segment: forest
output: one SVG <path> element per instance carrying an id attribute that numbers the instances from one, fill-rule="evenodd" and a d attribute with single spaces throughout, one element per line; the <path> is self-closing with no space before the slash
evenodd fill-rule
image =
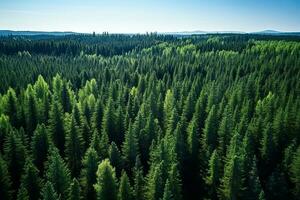
<path id="1" fill-rule="evenodd" d="M 211 34 L 182 36 L 162 35 L 155 33 L 130 35 L 102 33 L 59 36 L 10 36 L 0 37 L 0 200 L 160 200 L 219 200 L 300 200 L 300 36 L 281 36 L 246 34 Z"/>

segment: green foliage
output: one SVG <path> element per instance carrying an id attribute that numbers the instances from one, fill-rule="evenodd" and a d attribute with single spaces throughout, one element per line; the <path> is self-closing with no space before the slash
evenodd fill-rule
<path id="1" fill-rule="evenodd" d="M 10 178 L 8 170 L 8 168 L 5 161 L 3 159 L 0 153 L 0 183 L 1 187 L 0 188 L 0 196 L 4 199 L 11 200 L 12 196 L 12 193 L 11 188 L 12 184 Z"/>
<path id="2" fill-rule="evenodd" d="M 98 166 L 99 158 L 97 154 L 97 153 L 93 147 L 90 147 L 86 152 L 82 162 L 83 164 L 83 168 L 81 174 L 81 181 L 83 196 L 86 199 L 96 200 L 96 192 L 93 185 L 96 183 L 96 174 Z"/>
<path id="3" fill-rule="evenodd" d="M 123 171 L 120 180 L 118 195 L 118 200 L 130 200 L 134 199 L 132 197 L 132 189 L 130 184 L 129 179 L 125 171 Z"/>
<path id="4" fill-rule="evenodd" d="M 111 165 L 108 159 L 105 159 L 99 164 L 97 172 L 97 181 L 95 185 L 94 186 L 97 193 L 97 199 L 100 200 L 117 200 L 117 186 L 115 174 L 115 170 Z"/>
<path id="5" fill-rule="evenodd" d="M 66 199 L 68 195 L 69 191 L 69 186 L 71 182 L 70 172 L 66 165 L 64 161 L 59 154 L 58 150 L 55 148 L 53 148 L 48 159 L 48 167 L 46 175 L 48 181 L 52 184 L 55 191 L 62 199 Z"/>
<path id="6" fill-rule="evenodd" d="M 157 200 L 166 199 L 289 199 L 294 200 L 299 199 L 299 183 L 300 105 L 299 91 L 300 41 L 298 36 L 275 36 L 244 34 L 222 34 L 212 35 L 174 36 L 151 33 L 144 35 L 104 34 L 70 35 L 61 37 L 45 36 L 0 37 L 0 198 L 9 199 L 133 199 Z"/>
<path id="7" fill-rule="evenodd" d="M 80 186 L 77 180 L 75 179 L 77 178 L 74 178 L 71 184 L 69 189 L 69 193 L 68 200 L 79 200 L 81 199 L 81 195 L 80 192 L 81 194 Z"/>
<path id="8" fill-rule="evenodd" d="M 51 182 L 47 182 L 44 186 L 42 190 L 42 195 L 41 193 L 42 199 L 43 200 L 58 200 L 60 199 L 58 195 L 54 189 L 53 184 L 52 186 Z"/>

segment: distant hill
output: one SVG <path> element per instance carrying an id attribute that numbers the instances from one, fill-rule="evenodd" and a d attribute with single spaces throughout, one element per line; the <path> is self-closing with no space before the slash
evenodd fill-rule
<path id="1" fill-rule="evenodd" d="M 300 32 L 283 32 L 275 30 L 265 30 L 257 32 L 253 32 L 250 34 L 254 34 L 269 35 L 287 35 L 296 36 L 300 36 Z"/>
<path id="2" fill-rule="evenodd" d="M 20 31 L 4 30 L 0 30 L 0 36 L 7 36 L 11 35 L 18 36 L 30 36 L 41 35 L 45 35 L 62 36 L 74 34 L 78 34 L 75 32 L 60 32 L 54 31 L 56 32 L 37 31 Z"/>

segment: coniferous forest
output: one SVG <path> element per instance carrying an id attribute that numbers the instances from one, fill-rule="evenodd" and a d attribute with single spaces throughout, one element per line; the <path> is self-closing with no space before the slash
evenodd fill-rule
<path id="1" fill-rule="evenodd" d="M 121 35 L 104 33 L 99 35 L 37 36 L 9 36 L 0 38 L 0 200 L 84 200 L 181 200 L 185 199 L 238 200 L 300 200 L 300 36 L 276 36 L 245 34 L 214 34 L 187 36 L 179 36 L 152 34 L 138 35 Z"/>

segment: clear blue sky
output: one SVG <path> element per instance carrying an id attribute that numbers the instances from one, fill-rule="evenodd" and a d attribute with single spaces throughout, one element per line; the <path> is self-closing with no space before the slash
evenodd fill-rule
<path id="1" fill-rule="evenodd" d="M 99 32 L 124 32 L 128 33 L 139 32 L 143 33 L 147 31 L 152 32 L 191 31 L 195 30 L 214 31 L 244 31 L 249 32 L 269 29 L 273 29 L 283 31 L 300 31 L 300 0 L 195 0 L 93 0 L 0 0 L 0 29 L 23 30 L 62 31 L 90 32 L 94 31 Z"/>

